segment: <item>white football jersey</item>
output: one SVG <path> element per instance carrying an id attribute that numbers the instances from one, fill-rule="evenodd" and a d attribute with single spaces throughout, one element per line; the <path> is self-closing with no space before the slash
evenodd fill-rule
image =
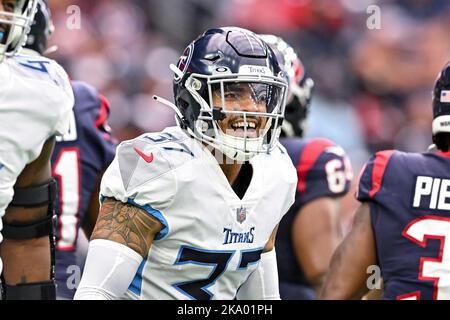
<path id="1" fill-rule="evenodd" d="M 294 201 L 297 178 L 296 171 L 286 151 L 281 145 L 272 153 L 255 156 L 250 160 L 253 170 L 252 180 L 243 198 L 239 198 L 233 190 L 214 156 L 199 142 L 189 137 L 179 127 L 171 127 L 160 133 L 145 134 L 135 139 L 121 143 L 117 150 L 116 157 L 104 175 L 101 185 L 101 195 L 137 205 L 161 221 L 164 227 L 154 240 L 150 250 L 140 266 L 124 298 L 129 299 L 234 299 L 239 288 L 256 268 L 263 248 L 275 227 Z"/>
<path id="2" fill-rule="evenodd" d="M 5 59 L 0 65 L 0 213 L 0 232 L 2 227 L 1 219 L 13 196 L 13 187 L 17 178 L 26 165 L 30 163 L 38 157 L 45 141 L 53 136 L 65 133 L 68 129 L 71 111 L 74 104 L 74 99 L 69 79 L 63 68 L 54 61 L 41 56 L 33 56 L 17 55 L 17 56 Z M 2 237 L 0 233 L 0 242 Z"/>

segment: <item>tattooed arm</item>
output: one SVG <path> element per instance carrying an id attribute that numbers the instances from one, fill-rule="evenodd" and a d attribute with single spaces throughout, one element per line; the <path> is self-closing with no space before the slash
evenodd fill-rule
<path id="1" fill-rule="evenodd" d="M 368 277 L 367 268 L 371 265 L 376 265 L 377 263 L 375 243 L 370 216 L 370 208 L 368 203 L 363 203 L 356 212 L 351 232 L 347 235 L 332 257 L 329 272 L 325 280 L 324 286 L 320 296 L 321 299 L 360 299 L 368 290 L 366 282 Z"/>
<path id="2" fill-rule="evenodd" d="M 133 279 L 141 262 L 148 252 L 155 236 L 164 227 L 159 221 L 151 216 L 144 210 L 138 207 L 109 198 L 106 198 L 103 204 L 94 230 L 92 235 L 83 276 L 74 299 L 79 300 L 115 299 L 123 296 Z"/>
<path id="3" fill-rule="evenodd" d="M 154 237 L 164 226 L 155 218 L 149 215 L 145 210 L 127 203 L 120 202 L 111 198 L 106 198 L 103 204 L 95 227 L 92 235 L 91 240 L 99 239 L 110 240 L 125 245 L 139 254 L 143 257 L 147 255 Z"/>

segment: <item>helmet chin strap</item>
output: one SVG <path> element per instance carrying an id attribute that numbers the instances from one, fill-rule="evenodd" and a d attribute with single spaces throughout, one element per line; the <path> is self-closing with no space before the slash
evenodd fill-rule
<path id="1" fill-rule="evenodd" d="M 253 150 L 257 150 L 261 148 L 262 142 L 262 138 L 249 138 L 245 139 L 225 134 L 220 131 L 220 134 L 224 143 L 223 145 L 218 146 L 218 149 L 225 155 L 231 159 L 241 162 L 250 160 L 254 156 L 258 153 L 251 151 L 243 151 L 245 145 L 249 149 Z M 230 145 L 234 146 L 236 147 L 230 147 Z"/>
<path id="2" fill-rule="evenodd" d="M 220 130 L 219 135 L 223 143 L 223 144 L 218 146 L 219 150 L 228 157 L 241 162 L 250 160 L 253 157 L 263 152 L 263 144 L 264 138 L 267 134 L 262 134 L 258 137 L 254 138 L 244 138 L 231 135 L 227 134 Z M 264 131 L 270 130 L 272 119 L 269 119 L 265 126 Z"/>

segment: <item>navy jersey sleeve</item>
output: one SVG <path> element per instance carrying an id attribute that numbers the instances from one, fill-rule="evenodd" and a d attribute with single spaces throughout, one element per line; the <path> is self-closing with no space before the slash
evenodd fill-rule
<path id="1" fill-rule="evenodd" d="M 297 164 L 298 183 L 297 187 L 296 202 L 296 206 L 302 206 L 315 199 L 322 197 L 339 197 L 345 195 L 349 190 L 352 177 L 353 176 L 350 162 L 343 149 L 327 139 L 312 139 L 305 144 L 301 149 Z"/>
<path id="2" fill-rule="evenodd" d="M 370 201 L 374 200 L 377 193 L 382 189 L 383 179 L 388 164 L 392 157 L 394 150 L 388 150 L 384 151 L 381 151 L 374 154 L 365 165 L 360 173 L 359 182 L 356 198 L 361 202 Z"/>
<path id="3" fill-rule="evenodd" d="M 82 82 L 74 81 L 72 84 L 75 96 L 75 111 L 77 119 L 77 123 L 79 123 L 85 139 L 86 145 L 90 149 L 89 156 L 96 160 L 96 169 L 99 173 L 105 170 L 114 158 L 116 146 L 116 142 L 112 136 L 107 120 L 109 113 L 109 104 L 106 98 L 98 93 L 93 87 Z"/>

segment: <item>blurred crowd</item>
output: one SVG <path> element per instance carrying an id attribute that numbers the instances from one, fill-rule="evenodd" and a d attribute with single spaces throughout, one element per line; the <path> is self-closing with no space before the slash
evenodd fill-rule
<path id="1" fill-rule="evenodd" d="M 303 61 L 307 71 L 316 84 L 306 136 L 327 137 L 342 145 L 349 154 L 356 174 L 371 153 L 381 149 L 394 148 L 406 151 L 426 151 L 431 142 L 431 89 L 438 72 L 450 56 L 450 1 L 444 0 L 199 0 L 50 0 L 56 29 L 50 43 L 58 46 L 58 50 L 50 55 L 64 65 L 73 79 L 83 80 L 97 87 L 111 102 L 110 124 L 119 140 L 129 139 L 145 131 L 158 131 L 168 125 L 174 124 L 173 111 L 151 99 L 154 93 L 172 100 L 172 74 L 168 66 L 176 62 L 184 47 L 205 29 L 215 26 L 235 25 L 247 28 L 259 33 L 272 33 L 280 35 L 296 49 Z M 81 28 L 72 28 L 68 22 L 74 11 L 73 4 L 81 9 Z M 368 20 L 380 18 L 378 28 L 368 28 Z M 380 12 L 367 10 L 372 4 L 378 6 Z"/>

